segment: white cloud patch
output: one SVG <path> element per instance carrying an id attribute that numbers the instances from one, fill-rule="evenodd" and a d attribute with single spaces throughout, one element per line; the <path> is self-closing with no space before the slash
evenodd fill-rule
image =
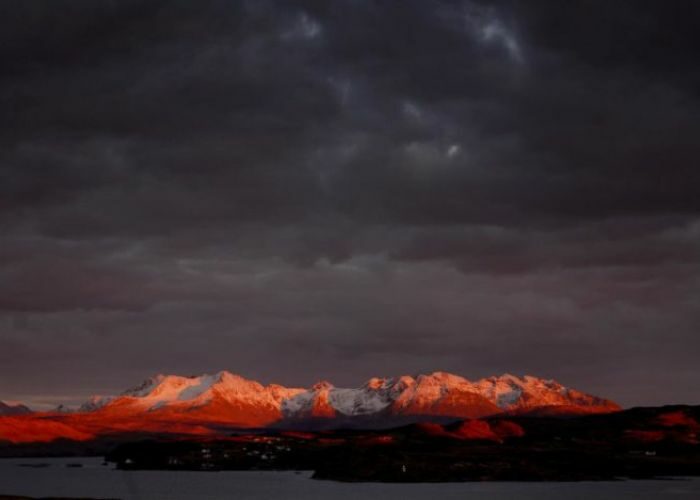
<path id="1" fill-rule="evenodd" d="M 513 30 L 504 24 L 502 20 L 497 17 L 491 12 L 486 12 L 481 9 L 470 9 L 466 16 L 466 20 L 467 30 L 472 33 L 483 44 L 500 46 L 506 51 L 510 59 L 518 63 L 523 63 L 524 61 L 521 45 Z"/>

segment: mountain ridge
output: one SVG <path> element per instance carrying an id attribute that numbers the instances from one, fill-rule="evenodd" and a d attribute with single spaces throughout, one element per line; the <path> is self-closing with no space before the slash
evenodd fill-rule
<path id="1" fill-rule="evenodd" d="M 237 428 L 302 428 L 387 427 L 413 421 L 445 421 L 451 419 L 473 419 L 512 414 L 553 415 L 560 416 L 614 412 L 621 409 L 615 402 L 563 386 L 554 380 L 528 376 L 518 377 L 508 374 L 485 378 L 472 382 L 460 376 L 445 372 L 370 379 L 358 388 L 341 388 L 323 380 L 309 388 L 287 387 L 276 384 L 263 385 L 227 371 L 195 376 L 156 375 L 116 396 L 95 396 L 74 411 L 39 412 L 0 418 L 0 440 L 23 442 L 32 439 L 42 421 L 52 422 L 57 437 L 69 438 L 111 435 L 128 432 L 215 435 Z M 52 430 L 41 433 L 51 437 Z"/>
<path id="2" fill-rule="evenodd" d="M 78 412 L 89 412 L 120 403 L 137 404 L 152 411 L 167 406 L 202 406 L 218 398 L 233 401 L 245 401 L 278 406 L 285 417 L 292 417 L 299 413 L 319 416 L 319 412 L 333 416 L 338 413 L 348 416 L 354 416 L 377 412 L 390 407 L 397 413 L 423 412 L 438 403 L 446 404 L 458 394 L 468 398 L 476 396 L 485 399 L 493 412 L 523 410 L 547 406 L 573 406 L 589 410 L 620 408 L 609 400 L 566 387 L 556 381 L 527 375 L 519 377 L 510 374 L 488 377 L 472 382 L 460 376 L 445 372 L 384 378 L 374 377 L 358 388 L 339 388 L 327 381 L 321 381 L 308 388 L 288 387 L 277 384 L 264 385 L 227 371 L 221 371 L 213 375 L 208 374 L 187 376 L 161 374 L 154 376 L 116 396 L 94 396 L 79 408 Z"/>

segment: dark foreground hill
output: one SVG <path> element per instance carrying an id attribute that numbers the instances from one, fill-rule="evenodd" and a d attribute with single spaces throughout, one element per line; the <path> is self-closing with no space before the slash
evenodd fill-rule
<path id="1" fill-rule="evenodd" d="M 382 431 L 339 430 L 311 433 L 285 431 L 235 435 L 223 439 L 193 440 L 143 441 L 119 445 L 106 458 L 124 469 L 222 470 L 314 470 L 314 478 L 350 481 L 393 481 L 404 482 L 439 481 L 543 481 L 605 480 L 700 475 L 700 407 L 674 406 L 658 408 L 638 408 L 611 414 L 563 418 L 525 416 L 456 421 L 447 424 L 421 423 Z"/>

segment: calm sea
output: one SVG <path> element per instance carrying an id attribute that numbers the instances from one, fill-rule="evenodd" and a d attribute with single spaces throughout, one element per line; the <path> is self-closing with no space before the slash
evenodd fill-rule
<path id="1" fill-rule="evenodd" d="M 700 480 L 656 480 L 613 482 L 548 483 L 477 483 L 409 484 L 344 483 L 310 480 L 308 472 L 198 472 L 140 471 L 124 472 L 102 465 L 102 460 L 94 458 L 61 458 L 57 459 L 0 459 L 0 495 L 57 496 L 69 496 L 134 500 L 172 500 L 195 499 L 200 500 L 293 499 L 353 499 L 411 500 L 415 499 L 446 500 L 490 499 L 505 500 L 520 499 L 609 500 L 670 499 L 700 499 Z M 78 463 L 83 465 L 79 468 L 68 465 Z"/>

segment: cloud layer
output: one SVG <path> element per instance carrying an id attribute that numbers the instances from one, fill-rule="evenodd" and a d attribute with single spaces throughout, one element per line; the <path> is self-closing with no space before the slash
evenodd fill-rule
<path id="1" fill-rule="evenodd" d="M 0 17 L 0 336 L 0 397 L 46 405 L 122 388 L 154 372 L 194 373 L 227 369 L 267 381 L 309 385 L 321 376 L 343 384 L 359 384 L 369 376 L 441 369 L 473 377 L 508 371 L 549 376 L 629 405 L 697 401 L 700 304 L 700 127 L 698 3 L 605 2 L 305 1 L 102 2 L 61 0 L 47 3 L 25 2 L 3 7 Z"/>

